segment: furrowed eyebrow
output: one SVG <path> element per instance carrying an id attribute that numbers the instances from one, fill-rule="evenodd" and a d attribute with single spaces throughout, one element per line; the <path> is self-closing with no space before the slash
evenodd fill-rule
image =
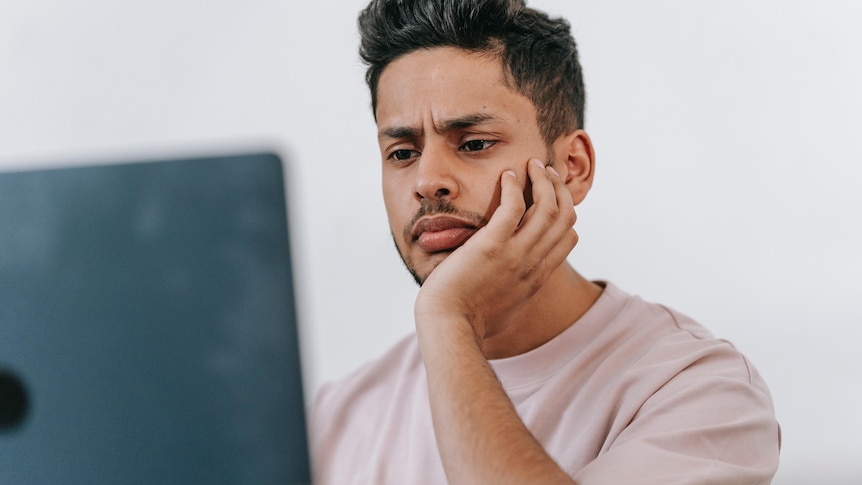
<path id="1" fill-rule="evenodd" d="M 497 122 L 501 119 L 489 114 L 470 114 L 460 117 L 443 121 L 435 125 L 435 131 L 438 133 L 443 133 L 451 131 L 467 129 L 476 125 L 489 122 Z M 379 138 L 399 139 L 410 138 L 419 138 L 422 134 L 422 130 L 419 128 L 404 126 L 385 128 L 379 132 Z"/>
<path id="2" fill-rule="evenodd" d="M 412 127 L 391 127 L 380 131 L 379 138 L 399 139 L 408 138 L 416 138 L 420 136 L 422 130 Z"/>
<path id="3" fill-rule="evenodd" d="M 497 118 L 488 114 L 471 114 L 465 116 L 449 120 L 445 120 L 439 124 L 435 125 L 435 131 L 438 133 L 443 133 L 449 131 L 466 129 L 476 125 L 492 121 L 497 121 Z"/>

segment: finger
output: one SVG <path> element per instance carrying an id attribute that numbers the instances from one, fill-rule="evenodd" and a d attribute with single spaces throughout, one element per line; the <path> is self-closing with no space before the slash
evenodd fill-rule
<path id="1" fill-rule="evenodd" d="M 570 191 L 565 182 L 556 170 L 552 166 L 548 166 L 547 169 L 550 178 L 554 186 L 557 203 L 557 207 L 561 210 L 562 216 L 571 218 L 571 224 L 568 224 L 569 227 L 573 226 L 576 221 L 576 214 L 574 210 L 574 202 Z"/>
<path id="2" fill-rule="evenodd" d="M 530 179 L 532 185 L 531 192 L 532 198 L 535 206 L 547 207 L 552 208 L 556 206 L 556 198 L 554 194 L 553 182 L 544 163 L 537 159 L 531 159 L 528 164 L 527 173 Z"/>
<path id="3" fill-rule="evenodd" d="M 546 167 L 554 188 L 558 212 L 557 219 L 552 226 L 547 230 L 548 240 L 553 240 L 559 237 L 563 237 L 567 232 L 572 230 L 577 218 L 572 197 L 568 187 L 562 178 L 552 166 Z"/>
<path id="4" fill-rule="evenodd" d="M 557 241 L 557 242 L 547 253 L 545 259 L 546 264 L 549 271 L 552 271 L 565 261 L 578 242 L 578 233 L 572 228 L 568 228 Z"/>
<path id="5" fill-rule="evenodd" d="M 500 204 L 490 219 L 485 229 L 489 236 L 501 242 L 508 241 L 516 230 L 520 221 L 524 216 L 526 205 L 521 185 L 514 171 L 508 170 L 502 174 L 500 179 L 501 189 Z"/>
<path id="6" fill-rule="evenodd" d="M 549 173 L 540 161 L 533 159 L 528 164 L 527 171 L 532 183 L 532 195 L 534 203 L 525 213 L 519 232 L 522 238 L 528 240 L 528 244 L 534 244 L 539 238 L 543 237 L 548 230 L 559 218 L 559 213 L 557 189 L 554 184 Z"/>
<path id="7" fill-rule="evenodd" d="M 522 225 L 524 236 L 532 239 L 528 242 L 539 258 L 558 248 L 567 254 L 578 240 L 572 228 L 576 220 L 576 216 L 570 192 L 561 177 L 552 167 L 547 167 L 548 184 L 551 188 L 549 195 L 543 193 L 543 197 L 553 197 L 553 204 L 546 200 L 535 206 L 535 213 L 530 214 L 531 220 L 529 226 L 524 223 Z"/>

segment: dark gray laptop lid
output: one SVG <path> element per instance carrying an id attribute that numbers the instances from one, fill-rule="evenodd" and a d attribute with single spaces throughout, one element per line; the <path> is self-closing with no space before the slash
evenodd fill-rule
<path id="1" fill-rule="evenodd" d="M 282 161 L 273 154 L 249 155 L 72 168 L 0 174 L 0 483 L 310 483 Z"/>

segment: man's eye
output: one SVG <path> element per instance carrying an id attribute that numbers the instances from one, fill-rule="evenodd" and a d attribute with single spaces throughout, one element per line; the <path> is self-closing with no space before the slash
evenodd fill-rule
<path id="1" fill-rule="evenodd" d="M 400 161 L 404 161 L 413 158 L 419 154 L 415 150 L 399 149 L 401 150 L 396 150 L 390 154 L 390 158 Z"/>
<path id="2" fill-rule="evenodd" d="M 462 145 L 462 150 L 470 152 L 475 151 L 479 151 L 487 149 L 494 145 L 497 142 L 489 140 L 471 140 Z"/>

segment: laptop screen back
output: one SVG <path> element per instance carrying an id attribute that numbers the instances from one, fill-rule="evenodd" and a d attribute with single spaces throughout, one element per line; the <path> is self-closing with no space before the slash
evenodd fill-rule
<path id="1" fill-rule="evenodd" d="M 70 168 L 0 174 L 0 402 L 0 483 L 310 483 L 305 420 L 289 249 L 282 162 L 272 154 Z"/>

